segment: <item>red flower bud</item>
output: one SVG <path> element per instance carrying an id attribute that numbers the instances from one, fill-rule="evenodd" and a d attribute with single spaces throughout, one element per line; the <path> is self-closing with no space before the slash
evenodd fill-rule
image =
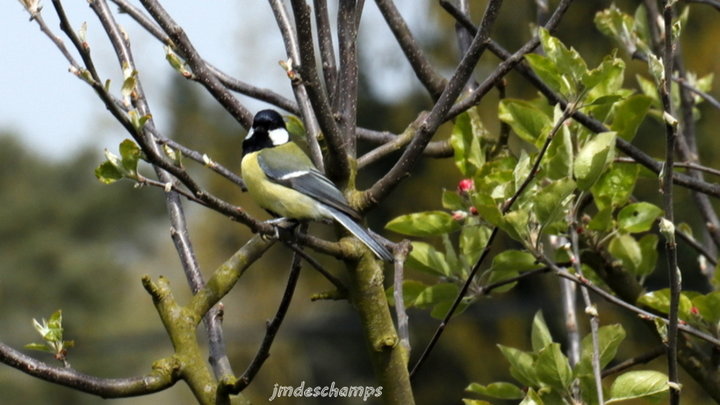
<path id="1" fill-rule="evenodd" d="M 466 193 L 474 189 L 474 183 L 473 179 L 462 179 L 458 184 L 457 188 L 459 193 Z"/>

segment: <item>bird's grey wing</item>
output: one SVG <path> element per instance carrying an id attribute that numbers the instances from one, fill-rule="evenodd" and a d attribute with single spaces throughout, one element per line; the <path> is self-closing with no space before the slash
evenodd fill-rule
<path id="1" fill-rule="evenodd" d="M 276 148 L 262 151 L 258 157 L 258 163 L 268 178 L 277 183 L 293 189 L 322 203 L 346 213 L 352 217 L 357 218 L 358 214 L 349 205 L 345 197 L 333 183 L 313 166 L 311 162 L 304 155 L 300 157 L 282 153 L 274 153 Z"/>

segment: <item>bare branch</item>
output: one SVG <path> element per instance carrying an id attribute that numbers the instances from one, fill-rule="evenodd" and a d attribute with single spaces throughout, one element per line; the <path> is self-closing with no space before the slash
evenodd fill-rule
<path id="1" fill-rule="evenodd" d="M 220 82 L 230 90 L 268 103 L 283 109 L 294 114 L 298 114 L 298 108 L 292 101 L 277 93 L 271 90 L 256 87 L 233 77 L 222 71 L 218 68 L 208 63 L 207 66 L 210 72 L 215 75 Z M 126 0 L 109 0 L 117 5 L 122 12 L 126 13 L 148 32 L 156 38 L 162 43 L 175 49 L 182 58 L 188 58 L 182 52 L 157 24 L 153 21 L 140 10 L 131 4 Z M 200 82 L 196 75 L 191 75 L 189 79 Z"/>
<path id="2" fill-rule="evenodd" d="M 450 119 L 471 108 L 477 104 L 495 85 L 498 81 L 508 73 L 523 60 L 525 54 L 529 53 L 539 45 L 539 38 L 535 36 L 507 58 L 496 68 L 494 72 L 490 75 L 475 89 L 471 95 L 454 105 L 447 115 L 446 119 Z M 556 28 L 559 23 L 561 18 L 567 10 L 573 0 L 562 0 L 551 17 L 545 25 L 546 29 L 551 32 Z M 477 31 L 482 31 L 482 27 Z"/>
<path id="3" fill-rule="evenodd" d="M 205 86 L 209 93 L 245 128 L 249 128 L 252 123 L 252 114 L 243 106 L 239 102 L 216 77 L 211 71 L 209 66 L 199 54 L 194 47 L 184 31 L 172 18 L 156 0 L 141 0 L 142 4 L 156 22 L 171 39 L 177 48 L 180 54 L 184 56 L 196 79 Z"/>
<path id="4" fill-rule="evenodd" d="M 338 128 L 344 139 L 346 151 L 352 157 L 356 157 L 356 138 L 354 132 L 357 119 L 357 95 L 359 74 L 358 69 L 357 40 L 359 19 L 362 12 L 361 5 L 352 0 L 347 0 L 339 3 L 338 17 L 338 36 L 340 69 L 337 82 L 337 91 L 334 108 L 338 123 Z"/>
<path id="5" fill-rule="evenodd" d="M 385 198 L 397 185 L 403 179 L 407 177 L 440 125 L 448 119 L 448 114 L 452 105 L 458 97 L 470 77 L 477 62 L 485 49 L 490 29 L 494 22 L 503 0 L 495 0 L 488 3 L 481 27 L 475 36 L 468 51 L 463 57 L 439 99 L 428 114 L 421 114 L 413 125 L 417 125 L 418 130 L 398 161 L 388 172 L 368 190 L 364 194 L 363 210 Z"/>
<path id="6" fill-rule="evenodd" d="M 280 327 L 284 319 L 292 299 L 298 280 L 301 268 L 301 257 L 296 253 L 293 257 L 290 273 L 284 293 L 274 318 L 267 324 L 266 333 L 261 345 L 252 361 L 243 374 L 235 382 L 231 387 L 221 387 L 220 389 L 226 389 L 230 392 L 235 394 L 240 392 L 249 385 L 270 354 L 270 349 Z"/>
<path id="7" fill-rule="evenodd" d="M 300 64 L 299 68 L 301 79 L 306 88 L 317 119 L 328 146 L 329 150 L 326 172 L 332 179 L 342 183 L 346 182 L 350 174 L 350 164 L 344 136 L 334 119 L 330 104 L 327 95 L 323 91 L 318 74 L 316 64 L 314 43 L 312 35 L 312 26 L 309 7 L 304 0 L 291 0 L 300 52 Z"/>
<path id="8" fill-rule="evenodd" d="M 720 1 L 716 0 L 684 0 L 685 2 L 690 3 L 694 3 L 705 4 L 710 6 L 714 8 L 718 11 L 720 11 Z"/>
<path id="9" fill-rule="evenodd" d="M 0 342 L 0 361 L 29 375 L 60 385 L 76 389 L 80 391 L 106 398 L 119 398 L 143 395 L 161 391 L 171 386 L 177 381 L 177 377 L 170 373 L 164 374 L 157 370 L 145 376 L 130 378 L 100 378 L 84 374 L 70 368 L 52 366 L 28 356 Z"/>
<path id="10" fill-rule="evenodd" d="M 392 0 L 376 0 L 376 4 L 386 21 L 417 77 L 430 94 L 433 100 L 437 101 L 443 92 L 447 82 L 431 65 L 418 45 L 411 33 L 407 24 L 400 14 Z"/>
<path id="11" fill-rule="evenodd" d="M 204 281 L 194 251 L 190 238 L 183 206 L 178 193 L 169 191 L 166 195 L 166 206 L 171 226 L 171 236 L 189 285 L 193 294 L 204 287 Z M 101 22 L 114 48 L 120 64 L 124 68 L 135 69 L 132 53 L 126 38 L 122 34 L 105 1 L 106 0 L 97 0 L 89 4 Z M 210 349 L 211 355 L 211 360 L 216 376 L 233 375 L 225 349 L 222 334 L 218 308 L 213 308 L 203 318 L 212 345 Z M 141 81 L 137 80 L 133 93 L 132 102 L 141 114 L 151 116 L 150 108 L 146 101 L 142 88 Z M 169 173 L 156 167 L 157 175 L 163 183 L 172 183 L 174 180 Z M 160 154 L 160 147 L 149 133 L 147 137 L 149 146 L 156 154 Z"/>
<path id="12" fill-rule="evenodd" d="M 301 79 L 300 80 L 294 79 L 291 82 L 296 99 L 299 105 L 299 111 L 306 128 L 306 137 L 312 161 L 319 170 L 324 172 L 324 163 L 321 149 L 318 140 L 321 135 L 321 131 L 314 113 L 312 107 L 307 90 Z M 270 4 L 281 33 L 285 46 L 287 55 L 293 64 L 300 62 L 300 52 L 297 38 L 292 28 L 287 11 L 283 2 L 279 0 L 270 0 Z M 292 69 L 292 66 L 287 67 Z"/>
<path id="13" fill-rule="evenodd" d="M 322 65 L 324 81 L 326 90 L 329 95 L 331 104 L 335 106 L 335 100 L 337 97 L 337 70 L 328 10 L 327 4 L 327 0 L 313 0 L 316 23 L 317 27 L 318 43 Z"/>

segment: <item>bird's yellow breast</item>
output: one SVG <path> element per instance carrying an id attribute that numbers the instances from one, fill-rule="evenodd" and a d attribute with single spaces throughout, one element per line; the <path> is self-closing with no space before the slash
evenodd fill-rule
<path id="1" fill-rule="evenodd" d="M 315 200 L 288 187 L 275 183 L 265 175 L 257 160 L 260 151 L 250 153 L 244 156 L 241 163 L 242 176 L 249 193 L 259 206 L 283 217 L 301 220 L 320 220 L 328 218 L 327 214 L 320 208 Z"/>

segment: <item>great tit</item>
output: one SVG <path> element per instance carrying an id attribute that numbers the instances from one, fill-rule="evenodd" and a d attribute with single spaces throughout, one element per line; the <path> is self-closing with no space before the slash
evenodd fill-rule
<path id="1" fill-rule="evenodd" d="M 242 152 L 241 171 L 249 194 L 260 206 L 275 215 L 301 221 L 313 220 L 320 221 L 335 220 L 361 241 L 382 260 L 392 261 L 391 253 L 355 221 L 360 219 L 359 214 L 352 208 L 340 190 L 316 168 L 310 159 L 298 145 L 291 141 L 283 119 L 279 113 L 273 110 L 261 110 L 254 116 L 252 127 L 242 143 Z"/>

